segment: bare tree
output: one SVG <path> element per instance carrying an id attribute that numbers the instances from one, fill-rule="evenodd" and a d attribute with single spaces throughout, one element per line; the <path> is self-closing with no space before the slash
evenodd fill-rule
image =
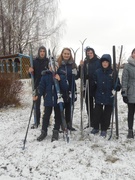
<path id="1" fill-rule="evenodd" d="M 48 42 L 55 44 L 58 39 L 63 23 L 64 22 L 60 22 L 56 23 L 58 11 L 57 12 L 58 6 L 58 1 L 56 0 L 4 0 L 0 0 L 0 19 L 1 23 L 0 28 L 1 29 L 0 34 L 1 49 L 2 54 L 21 53 L 28 53 L 29 46 L 28 46 L 30 42 L 34 45 L 32 46 L 35 47 L 41 44 L 45 44 L 45 41 Z"/>

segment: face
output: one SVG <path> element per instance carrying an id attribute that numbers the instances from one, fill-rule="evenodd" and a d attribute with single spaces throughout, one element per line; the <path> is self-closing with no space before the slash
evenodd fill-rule
<path id="1" fill-rule="evenodd" d="M 135 59 L 135 50 L 132 54 L 132 58 Z"/>
<path id="2" fill-rule="evenodd" d="M 62 54 L 63 59 L 65 60 L 69 60 L 71 56 L 71 52 L 69 50 L 65 49 Z"/>
<path id="3" fill-rule="evenodd" d="M 103 69 L 104 68 L 108 68 L 109 64 L 109 62 L 107 61 L 103 61 L 102 64 Z"/>
<path id="4" fill-rule="evenodd" d="M 88 52 L 87 50 L 87 55 L 91 60 L 94 56 L 94 55 L 93 51 L 89 50 Z"/>
<path id="5" fill-rule="evenodd" d="M 43 58 L 45 57 L 45 50 L 43 49 L 41 49 L 39 53 L 40 57 Z"/>

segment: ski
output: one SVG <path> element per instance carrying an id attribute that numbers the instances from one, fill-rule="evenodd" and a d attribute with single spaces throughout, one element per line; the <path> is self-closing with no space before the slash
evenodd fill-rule
<path id="1" fill-rule="evenodd" d="M 76 92 L 75 85 L 75 74 L 72 74 L 72 82 L 70 95 L 71 101 L 70 100 L 71 106 L 70 104 L 71 110 L 70 124 L 70 127 L 72 127 L 73 121 L 73 116 L 74 108 L 75 94 L 76 93 L 75 90 Z M 74 51 L 71 47 L 72 52 L 73 50 L 74 58 L 73 56 L 74 60 L 74 66 L 75 64 L 76 58 L 76 54 L 79 48 Z"/>
<path id="2" fill-rule="evenodd" d="M 80 70 L 80 105 L 81 119 L 80 127 L 81 133 L 82 138 L 83 136 L 83 100 L 84 86 L 84 71 L 83 73 L 84 69 L 83 71 L 83 65 L 81 65 Z M 82 41 L 80 41 L 82 46 L 82 62 L 83 60 L 83 55 L 84 47 L 83 49 L 84 43 L 86 40 L 85 38 L 82 43 Z"/>
<path id="3" fill-rule="evenodd" d="M 34 74 L 31 73 L 31 78 L 32 88 L 32 92 L 33 96 L 34 96 L 36 92 L 34 91 L 36 91 L 35 88 Z M 37 127 L 37 123 L 36 110 L 36 105 L 35 101 L 33 101 L 34 105 L 33 112 L 34 110 L 34 123 Z M 30 64 L 33 69 L 33 60 L 32 47 L 31 42 L 30 45 Z"/>
<path id="4" fill-rule="evenodd" d="M 67 142 L 69 142 L 69 138 L 67 126 L 64 114 L 63 103 L 63 99 L 61 94 L 58 80 L 55 78 L 56 72 L 55 65 L 55 61 L 53 57 L 51 55 L 50 49 L 48 50 L 49 60 L 50 62 L 53 75 L 53 79 L 55 87 L 57 94 L 58 102 L 60 109 L 62 124 L 62 129 L 64 134 L 64 138 L 66 138 Z"/>
<path id="5" fill-rule="evenodd" d="M 119 132 L 118 117 L 118 110 L 117 97 L 117 93 L 116 88 L 118 83 L 119 73 L 120 65 L 122 57 L 122 54 L 123 46 L 121 46 L 119 60 L 117 68 L 116 65 L 116 53 L 115 46 L 113 46 L 113 74 L 114 90 L 114 100 L 113 105 L 112 118 L 111 133 L 109 139 L 110 140 L 112 136 L 113 132 L 113 128 L 114 118 L 115 115 L 115 119 L 116 133 L 116 139 L 120 138 L 119 137 Z"/>
<path id="6" fill-rule="evenodd" d="M 89 80 L 87 77 L 86 82 L 86 87 L 85 96 L 85 100 L 87 98 L 88 100 L 88 119 L 89 125 L 88 123 L 90 129 L 91 126 L 90 115 L 90 102 L 89 98 L 90 100 L 89 90 L 90 92 L 89 87 Z M 87 62 L 86 67 L 86 76 L 90 75 L 89 74 L 89 65 Z M 87 93 L 87 97 L 86 96 Z"/>
<path id="7" fill-rule="evenodd" d="M 118 119 L 118 111 L 117 96 L 117 92 L 115 91 L 116 95 L 115 96 L 115 116 L 116 130 L 116 137 L 118 140 L 119 136 L 119 132 Z M 115 66 L 115 72 L 116 70 L 115 75 L 116 75 L 115 80 L 115 90 L 116 88 L 116 87 L 118 83 L 118 78 L 120 66 L 122 57 L 123 46 L 121 46 L 119 60 L 118 67 L 116 68 Z"/>

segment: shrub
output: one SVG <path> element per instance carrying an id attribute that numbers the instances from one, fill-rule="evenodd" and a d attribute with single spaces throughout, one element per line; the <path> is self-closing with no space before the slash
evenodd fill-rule
<path id="1" fill-rule="evenodd" d="M 18 74 L 10 73 L 0 73 L 0 108 L 4 107 L 5 106 L 12 105 L 17 106 L 21 105 L 20 100 L 21 100 L 20 98 L 20 94 L 22 91 L 22 87 L 23 85 L 19 78 Z"/>

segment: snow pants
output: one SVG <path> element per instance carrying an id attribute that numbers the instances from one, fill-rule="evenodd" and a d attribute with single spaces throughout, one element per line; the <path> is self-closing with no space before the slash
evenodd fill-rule
<path id="1" fill-rule="evenodd" d="M 101 131 L 105 131 L 109 128 L 110 124 L 111 116 L 113 108 L 113 106 L 109 105 L 104 105 L 96 104 L 95 107 L 94 111 L 94 115 L 93 119 L 94 129 L 99 129 L 99 124 L 101 124 Z"/>
<path id="2" fill-rule="evenodd" d="M 54 109 L 54 117 L 55 121 L 54 126 L 54 130 L 58 130 L 59 131 L 61 123 L 61 115 L 59 105 L 55 107 L 47 106 L 45 106 L 44 115 L 43 115 L 42 130 L 44 130 L 46 133 L 49 125 L 49 123 L 50 117 L 52 113 L 53 107 Z"/>
<path id="3" fill-rule="evenodd" d="M 133 103 L 128 103 L 128 127 L 129 129 L 133 129 L 134 116 L 135 110 L 135 104 Z"/>

